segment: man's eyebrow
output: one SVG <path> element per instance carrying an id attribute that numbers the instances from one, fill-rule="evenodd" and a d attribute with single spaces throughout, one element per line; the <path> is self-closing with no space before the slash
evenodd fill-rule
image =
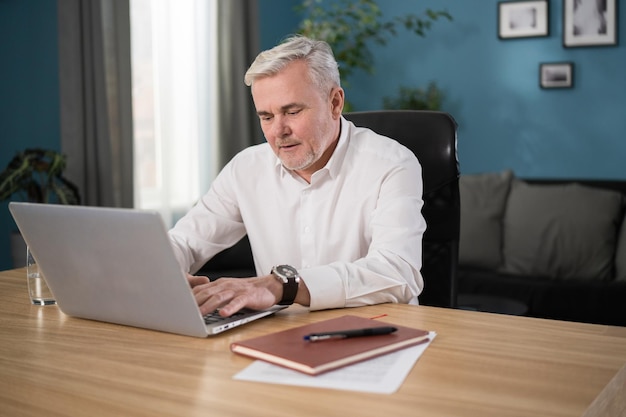
<path id="1" fill-rule="evenodd" d="M 284 111 L 289 110 L 295 108 L 299 108 L 304 107 L 304 104 L 300 103 L 291 103 L 281 107 L 281 110 Z"/>
<path id="2" fill-rule="evenodd" d="M 281 105 L 280 111 L 283 112 L 287 111 L 294 108 L 301 108 L 305 107 L 304 104 L 300 103 L 289 103 L 289 104 L 282 106 Z M 256 112 L 258 116 L 267 116 L 273 114 L 267 111 L 261 110 Z"/>

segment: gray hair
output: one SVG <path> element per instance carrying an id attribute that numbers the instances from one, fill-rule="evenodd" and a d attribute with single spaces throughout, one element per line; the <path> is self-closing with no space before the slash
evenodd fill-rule
<path id="1" fill-rule="evenodd" d="M 340 86 L 340 77 L 338 67 L 331 48 L 325 41 L 314 40 L 300 35 L 289 36 L 285 41 L 271 49 L 262 52 L 258 55 L 245 74 L 244 81 L 246 85 L 250 86 L 258 79 L 274 75 L 278 73 L 290 63 L 299 59 L 307 61 L 310 78 L 321 92 L 325 93 L 336 87 Z"/>

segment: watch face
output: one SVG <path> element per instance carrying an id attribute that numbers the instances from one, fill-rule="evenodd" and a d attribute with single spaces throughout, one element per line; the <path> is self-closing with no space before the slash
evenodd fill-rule
<path id="1" fill-rule="evenodd" d="M 287 278 L 293 278 L 297 276 L 298 274 L 296 269 L 288 265 L 280 265 L 275 268 L 275 269 L 277 273 L 286 277 Z"/>

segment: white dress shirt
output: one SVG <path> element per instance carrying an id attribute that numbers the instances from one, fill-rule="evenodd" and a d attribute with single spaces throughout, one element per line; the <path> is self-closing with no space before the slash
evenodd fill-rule
<path id="1" fill-rule="evenodd" d="M 310 293 L 312 310 L 356 306 L 389 302 L 417 303 L 417 298 L 423 287 L 421 270 L 422 237 L 427 225 L 421 213 L 423 188 L 420 165 L 413 153 L 397 142 L 355 125 L 342 117 L 340 138 L 337 147 L 325 167 L 313 174 L 310 185 L 294 173 L 285 169 L 267 143 L 249 147 L 237 154 L 224 168 L 213 182 L 209 191 L 169 232 L 178 260 L 186 271 L 195 272 L 212 256 L 235 243 L 247 233 L 251 244 L 257 275 L 268 275 L 275 264 L 290 264 L 298 270 Z"/>

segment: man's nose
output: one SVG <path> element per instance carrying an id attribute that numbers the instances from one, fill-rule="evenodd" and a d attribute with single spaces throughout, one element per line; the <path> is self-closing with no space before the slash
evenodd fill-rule
<path id="1" fill-rule="evenodd" d="M 276 116 L 272 128 L 272 132 L 275 137 L 284 137 L 290 135 L 290 129 L 287 121 L 284 116 Z"/>

